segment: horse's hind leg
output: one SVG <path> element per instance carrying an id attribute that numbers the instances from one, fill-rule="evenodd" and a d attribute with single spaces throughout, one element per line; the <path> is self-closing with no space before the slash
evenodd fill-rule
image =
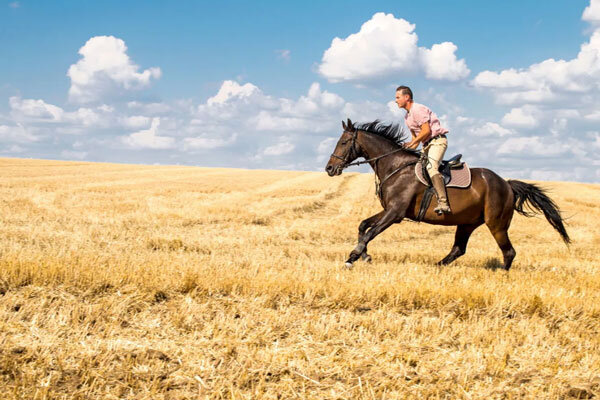
<path id="1" fill-rule="evenodd" d="M 455 235 L 455 239 L 454 244 L 449 254 L 443 259 L 436 264 L 438 265 L 446 265 L 452 262 L 459 257 L 465 254 L 468 241 L 473 231 L 483 223 L 475 223 L 477 224 L 463 225 L 458 225 Z"/>
<path id="2" fill-rule="evenodd" d="M 504 263 L 503 268 L 508 271 L 516 255 L 516 252 L 512 245 L 508 236 L 507 228 L 502 230 L 492 231 L 492 235 L 493 235 L 503 254 Z"/>
<path id="3" fill-rule="evenodd" d="M 511 243 L 509 238 L 508 233 L 514 211 L 513 198 L 507 190 L 506 196 L 502 196 L 502 192 L 494 197 L 495 202 L 491 201 L 486 205 L 485 222 L 501 250 L 503 255 L 503 268 L 508 271 L 515 257 L 516 252 Z"/>

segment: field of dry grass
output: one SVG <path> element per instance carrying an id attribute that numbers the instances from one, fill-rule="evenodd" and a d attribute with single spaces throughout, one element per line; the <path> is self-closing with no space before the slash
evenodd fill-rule
<path id="1" fill-rule="evenodd" d="M 343 270 L 343 261 L 355 245 L 358 222 L 381 209 L 374 195 L 373 174 L 348 173 L 332 179 L 321 173 L 80 163 L 0 158 L 0 390 L 5 398 L 251 399 L 258 398 L 368 399 L 428 398 L 591 398 L 600 394 L 600 273 L 599 185 L 543 182 L 565 214 L 573 245 L 568 249 L 545 219 L 516 216 L 509 232 L 518 255 L 509 273 L 496 269 L 501 253 L 484 225 L 473 234 L 466 255 L 445 268 L 432 265 L 448 253 L 453 241 L 453 228 L 407 222 L 391 227 L 369 245 L 373 264 L 357 262 L 353 271 Z"/>

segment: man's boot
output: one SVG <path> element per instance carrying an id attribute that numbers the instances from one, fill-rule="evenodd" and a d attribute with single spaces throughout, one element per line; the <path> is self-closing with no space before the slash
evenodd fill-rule
<path id="1" fill-rule="evenodd" d="M 431 179 L 434 189 L 435 189 L 438 202 L 438 206 L 433 210 L 439 215 L 443 213 L 452 213 L 448 203 L 445 185 L 442 174 L 437 174 L 433 176 L 432 175 Z"/>

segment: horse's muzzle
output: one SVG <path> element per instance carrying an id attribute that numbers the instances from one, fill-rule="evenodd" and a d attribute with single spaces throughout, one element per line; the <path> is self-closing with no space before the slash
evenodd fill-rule
<path id="1" fill-rule="evenodd" d="M 329 164 L 331 165 L 327 165 L 325 169 L 329 176 L 332 177 L 336 175 L 340 175 L 341 174 L 343 169 L 341 166 L 342 165 L 333 165 Z"/>

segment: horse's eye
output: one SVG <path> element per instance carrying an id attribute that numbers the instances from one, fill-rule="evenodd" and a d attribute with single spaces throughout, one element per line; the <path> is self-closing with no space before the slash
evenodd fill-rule
<path id="1" fill-rule="evenodd" d="M 343 141 L 339 143 L 342 145 L 344 145 L 348 143 L 348 141 Z"/>

